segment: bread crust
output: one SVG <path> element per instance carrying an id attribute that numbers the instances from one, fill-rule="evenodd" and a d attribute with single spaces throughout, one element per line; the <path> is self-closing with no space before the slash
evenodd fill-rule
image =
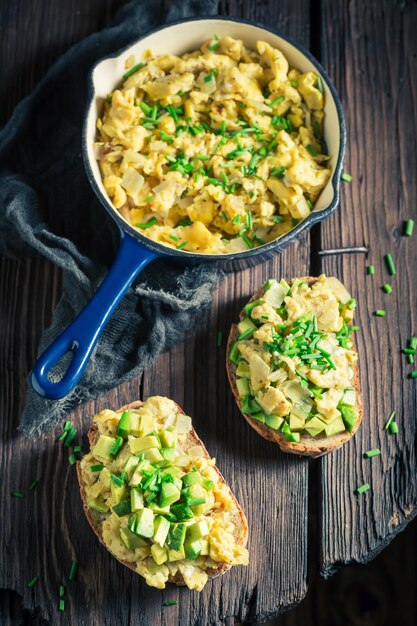
<path id="1" fill-rule="evenodd" d="M 277 443 L 283 452 L 314 458 L 322 456 L 341 446 L 353 437 L 361 424 L 363 413 L 358 363 L 353 364 L 354 378 L 353 382 L 357 397 L 358 418 L 351 432 L 346 431 L 329 437 L 322 436 L 312 437 L 308 435 L 302 435 L 299 443 L 289 442 L 282 433 L 254 419 L 249 415 L 242 412 L 239 394 L 236 383 L 236 365 L 230 361 L 228 357 L 231 347 L 238 337 L 237 325 L 233 324 L 229 334 L 226 353 L 226 369 L 230 386 L 238 407 L 246 421 L 263 437 L 269 441 Z M 248 303 L 253 302 L 261 297 L 264 291 L 262 286 L 251 298 Z M 301 280 L 313 284 L 319 279 L 308 276 L 294 280 Z M 354 332 L 351 336 L 352 348 L 356 351 Z M 240 321 L 245 317 L 244 313 L 240 312 Z"/>
<path id="2" fill-rule="evenodd" d="M 136 573 L 135 563 L 126 562 L 118 558 L 108 547 L 104 542 L 101 530 L 101 524 L 106 518 L 108 514 L 95 511 L 88 506 L 85 486 L 82 477 L 80 460 L 76 462 L 76 468 L 82 502 L 86 517 L 93 531 L 99 540 L 110 553 L 121 563 Z M 236 515 L 232 518 L 235 528 L 235 539 L 238 544 L 244 547 L 247 543 L 248 537 L 248 523 L 244 512 L 232 491 L 230 490 L 231 495 L 237 509 Z M 197 445 L 202 446 L 205 458 L 211 458 L 205 446 L 198 436 L 194 428 L 192 428 L 187 435 L 184 446 L 185 450 Z M 222 575 L 233 566 L 223 563 L 217 568 L 205 569 L 209 579 Z M 90 449 L 94 446 L 99 437 L 99 432 L 97 424 L 93 423 L 88 432 L 88 438 L 90 445 Z M 118 409 L 116 413 L 122 413 L 127 410 L 138 410 L 144 403 L 140 401 L 135 401 Z M 182 586 L 186 585 L 182 575 L 179 571 L 174 576 L 170 576 L 167 582 Z M 219 482 L 226 484 L 224 477 L 216 466 L 213 466 L 219 477 Z M 184 411 L 176 404 L 180 413 L 184 414 Z"/>

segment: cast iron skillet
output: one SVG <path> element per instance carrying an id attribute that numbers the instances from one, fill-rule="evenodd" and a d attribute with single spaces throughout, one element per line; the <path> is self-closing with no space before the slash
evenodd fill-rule
<path id="1" fill-rule="evenodd" d="M 92 299 L 69 327 L 51 344 L 38 360 L 29 376 L 33 387 L 38 394 L 48 399 L 57 399 L 65 396 L 77 385 L 86 367 L 92 352 L 107 322 L 131 284 L 145 266 L 158 257 L 186 264 L 208 263 L 221 265 L 226 270 L 238 270 L 265 260 L 282 249 L 305 229 L 330 215 L 335 209 L 339 200 L 339 184 L 345 149 L 345 127 L 341 104 L 334 87 L 325 71 L 309 52 L 291 39 L 257 24 L 235 19 L 218 17 L 183 20 L 157 29 L 109 57 L 103 59 L 96 64 L 89 77 L 89 91 L 83 129 L 83 157 L 87 175 L 92 186 L 101 202 L 120 228 L 121 242 L 115 262 Z M 131 226 L 113 206 L 103 186 L 99 170 L 93 151 L 96 118 L 100 115 L 104 98 L 119 84 L 124 71 L 125 60 L 133 54 L 138 61 L 146 48 L 156 54 L 171 53 L 180 55 L 196 48 L 215 33 L 220 36 L 228 35 L 243 40 L 247 48 L 254 48 L 257 40 L 261 39 L 280 49 L 288 59 L 291 66 L 304 72 L 312 70 L 320 74 L 323 82 L 325 98 L 325 137 L 331 156 L 332 176 L 319 198 L 312 213 L 289 232 L 278 239 L 251 250 L 232 254 L 212 255 L 194 253 L 172 249 L 149 239 Z M 52 369 L 68 351 L 73 354 L 70 364 L 62 378 L 56 382 L 50 374 Z"/>

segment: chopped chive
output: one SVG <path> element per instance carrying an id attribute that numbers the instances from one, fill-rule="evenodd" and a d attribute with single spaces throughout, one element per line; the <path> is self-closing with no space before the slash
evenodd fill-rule
<path id="1" fill-rule="evenodd" d="M 380 317 L 386 317 L 386 311 L 382 309 L 377 309 L 374 313 L 375 316 Z"/>
<path id="2" fill-rule="evenodd" d="M 370 485 L 367 483 L 365 483 L 357 488 L 356 491 L 358 494 L 362 494 L 366 492 L 370 489 Z"/>
<path id="3" fill-rule="evenodd" d="M 222 346 L 223 337 L 223 333 L 222 331 L 218 331 L 217 336 L 217 346 Z"/>
<path id="4" fill-rule="evenodd" d="M 308 199 L 306 199 L 306 202 L 311 212 L 313 210 L 314 206 L 312 202 Z"/>
<path id="5" fill-rule="evenodd" d="M 248 238 L 249 237 L 243 236 L 245 237 L 242 237 L 243 240 L 246 244 L 248 248 L 253 249 L 253 247 L 254 247 L 252 243 Z"/>
<path id="6" fill-rule="evenodd" d="M 232 223 L 235 224 L 236 224 L 240 222 L 241 218 L 241 216 L 239 215 L 237 215 L 233 218 Z"/>
<path id="7" fill-rule="evenodd" d="M 173 137 L 172 137 L 169 135 L 163 130 L 160 131 L 161 139 L 164 141 L 170 143 L 173 141 Z"/>
<path id="8" fill-rule="evenodd" d="M 365 452 L 364 455 L 367 458 L 372 458 L 381 454 L 381 451 L 378 449 L 372 449 Z"/>
<path id="9" fill-rule="evenodd" d="M 413 348 L 405 348 L 401 351 L 405 354 L 410 355 L 415 355 L 417 351 L 417 349 Z"/>
<path id="10" fill-rule="evenodd" d="M 169 234 L 169 238 L 170 238 L 175 241 L 179 241 L 179 237 L 175 236 L 176 235 Z"/>
<path id="11" fill-rule="evenodd" d="M 73 425 L 71 421 L 66 421 L 63 428 L 64 431 L 69 431 L 72 427 Z"/>
<path id="12" fill-rule="evenodd" d="M 224 184 L 225 185 L 227 186 L 229 182 L 226 174 L 223 170 L 221 173 L 221 176 Z"/>
<path id="13" fill-rule="evenodd" d="M 144 200 L 144 202 L 148 203 L 149 202 L 153 200 L 154 196 L 155 195 L 148 195 Z"/>
<path id="14" fill-rule="evenodd" d="M 219 45 L 218 43 L 214 44 L 213 44 L 209 46 L 208 45 L 208 49 L 209 51 L 213 51 L 217 49 L 218 49 Z"/>
<path id="15" fill-rule="evenodd" d="M 73 427 L 71 427 L 71 428 L 67 433 L 64 443 L 65 446 L 68 447 L 70 446 L 77 433 L 77 428 Z"/>
<path id="16" fill-rule="evenodd" d="M 286 168 L 285 166 L 280 166 L 280 167 L 273 169 L 270 173 L 271 176 L 275 176 L 279 178 L 283 178 Z"/>
<path id="17" fill-rule="evenodd" d="M 93 472 L 97 472 L 101 471 L 104 467 L 104 465 L 102 464 L 98 464 L 90 466 L 90 470 Z"/>
<path id="18" fill-rule="evenodd" d="M 77 460 L 75 454 L 71 453 L 69 456 L 69 459 L 68 459 L 71 465 L 74 465 L 75 464 Z"/>
<path id="19" fill-rule="evenodd" d="M 140 223 L 136 224 L 136 227 L 142 229 L 147 229 L 157 224 L 157 218 L 155 217 L 153 217 L 148 220 L 148 221 L 144 223 Z"/>
<path id="20" fill-rule="evenodd" d="M 130 77 L 131 75 L 135 73 L 145 65 L 144 63 L 138 63 L 132 67 L 123 74 L 123 78 L 126 79 Z"/>
<path id="21" fill-rule="evenodd" d="M 223 210 L 221 213 L 221 214 L 224 221 L 227 222 L 229 221 L 229 219 L 227 215 Z"/>
<path id="22" fill-rule="evenodd" d="M 398 424 L 394 421 L 393 420 L 390 424 L 389 429 L 391 434 L 397 434 L 398 432 Z"/>
<path id="23" fill-rule="evenodd" d="M 352 176 L 349 174 L 345 172 L 343 172 L 341 176 L 341 180 L 345 182 L 350 183 L 352 180 Z"/>
<path id="24" fill-rule="evenodd" d="M 77 453 L 80 452 L 81 452 L 81 447 L 80 445 L 76 445 L 75 447 L 74 445 L 73 452 Z"/>
<path id="25" fill-rule="evenodd" d="M 210 157 L 207 155 L 198 154 L 195 158 L 199 160 L 204 160 L 202 161 L 209 160 Z"/>
<path id="26" fill-rule="evenodd" d="M 414 356 L 410 354 L 409 356 L 408 354 L 408 360 L 409 364 L 413 364 L 414 362 Z"/>
<path id="27" fill-rule="evenodd" d="M 38 483 L 38 480 L 34 480 L 29 486 L 28 488 L 30 492 L 31 491 L 33 490 L 37 487 Z"/>
<path id="28" fill-rule="evenodd" d="M 65 586 L 61 584 L 59 588 L 59 597 L 62 598 L 64 597 L 65 593 Z"/>
<path id="29" fill-rule="evenodd" d="M 175 109 L 172 105 L 169 105 L 165 108 L 174 120 L 175 124 L 178 124 L 178 118 L 177 113 Z"/>
<path id="30" fill-rule="evenodd" d="M 389 283 L 385 283 L 382 288 L 384 292 L 388 294 L 392 293 L 392 288 L 390 284 Z"/>
<path id="31" fill-rule="evenodd" d="M 413 349 L 417 348 L 417 337 L 414 337 L 414 336 L 410 338 L 409 342 L 410 348 L 414 348 Z"/>
<path id="32" fill-rule="evenodd" d="M 367 270 L 367 274 L 370 275 L 374 275 L 375 273 L 375 269 L 374 265 L 370 264 L 372 265 L 368 265 Z"/>
<path id="33" fill-rule="evenodd" d="M 164 603 L 163 601 L 163 606 L 166 607 L 170 606 L 177 605 L 177 601 L 165 601 Z"/>
<path id="34" fill-rule="evenodd" d="M 63 612 L 65 609 L 65 603 L 64 599 L 60 599 L 59 604 L 58 606 L 59 610 Z"/>
<path id="35" fill-rule="evenodd" d="M 413 370 L 410 374 L 410 378 L 414 379 L 417 378 L 417 371 L 415 370 L 414 372 Z"/>
<path id="36" fill-rule="evenodd" d="M 309 152 L 312 156 L 318 156 L 318 153 L 316 149 L 310 144 L 309 143 L 306 147 Z"/>
<path id="37" fill-rule="evenodd" d="M 321 77 L 322 76 L 317 76 L 317 87 L 321 94 L 322 93 L 323 95 L 324 91 L 323 84 Z"/>
<path id="38" fill-rule="evenodd" d="M 384 430 L 387 430 L 389 427 L 395 416 L 395 411 L 396 410 L 392 411 L 384 427 Z"/>
<path id="39" fill-rule="evenodd" d="M 295 88 L 299 87 L 298 86 L 298 83 L 295 81 L 290 81 L 291 86 Z"/>
<path id="40" fill-rule="evenodd" d="M 78 567 L 78 563 L 77 561 L 73 561 L 71 567 L 69 576 L 69 580 L 72 581 L 74 580 L 77 572 Z"/>
<path id="41" fill-rule="evenodd" d="M 274 216 L 273 220 L 275 224 L 276 223 L 280 223 L 281 222 L 283 218 L 280 216 Z"/>
<path id="42" fill-rule="evenodd" d="M 184 242 L 178 246 L 177 247 L 178 250 L 181 250 L 190 242 L 186 241 Z"/>
<path id="43" fill-rule="evenodd" d="M 19 492 L 15 491 L 17 492 L 12 492 L 12 495 L 15 497 L 20 498 L 24 498 L 24 494 L 21 492 Z"/>
<path id="44" fill-rule="evenodd" d="M 408 219 L 405 224 L 404 231 L 404 236 L 409 237 L 412 235 L 414 226 L 414 220 L 412 219 Z"/>
<path id="45" fill-rule="evenodd" d="M 284 96 L 282 95 L 280 96 L 279 96 L 272 101 L 270 103 L 268 106 L 272 107 L 279 103 L 283 100 L 284 100 Z"/>
<path id="46" fill-rule="evenodd" d="M 212 81 L 214 76 L 213 75 L 211 72 L 209 75 L 208 73 L 208 75 L 203 78 L 205 79 L 203 79 L 205 83 Z"/>
<path id="47" fill-rule="evenodd" d="M 225 120 L 222 120 L 221 125 L 221 134 L 223 137 L 226 133 L 227 129 L 227 124 Z"/>
<path id="48" fill-rule="evenodd" d="M 396 275 L 396 270 L 394 262 L 390 253 L 389 253 L 384 257 L 386 262 L 389 273 L 392 276 Z"/>
<path id="49" fill-rule="evenodd" d="M 253 222 L 252 213 L 253 212 L 249 211 L 248 212 L 246 215 L 245 222 L 248 229 L 251 230 L 253 229 Z"/>
<path id="50" fill-rule="evenodd" d="M 32 579 L 28 581 L 27 586 L 29 588 L 33 588 L 34 584 L 35 586 L 39 579 L 38 577 L 33 577 Z"/>

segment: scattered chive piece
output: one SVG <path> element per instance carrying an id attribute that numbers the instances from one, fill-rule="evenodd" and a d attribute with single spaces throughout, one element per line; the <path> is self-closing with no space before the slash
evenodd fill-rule
<path id="1" fill-rule="evenodd" d="M 307 204 L 310 210 L 313 210 L 314 206 L 312 202 L 310 201 L 312 200 L 306 199 Z"/>
<path id="2" fill-rule="evenodd" d="M 283 218 L 280 216 L 274 216 L 273 220 L 275 224 L 276 223 L 280 223 L 281 222 Z"/>
<path id="3" fill-rule="evenodd" d="M 295 88 L 299 87 L 298 86 L 298 83 L 295 81 L 290 81 L 291 86 Z"/>
<path id="4" fill-rule="evenodd" d="M 383 291 L 388 294 L 392 293 L 392 288 L 390 284 L 388 283 L 387 283 L 383 285 Z"/>
<path id="5" fill-rule="evenodd" d="M 385 317 L 386 315 L 386 311 L 382 309 L 377 309 L 374 313 L 375 316 L 380 317 Z"/>
<path id="6" fill-rule="evenodd" d="M 417 371 L 415 370 L 410 373 L 410 378 L 414 379 L 417 378 Z"/>
<path id="7" fill-rule="evenodd" d="M 59 594 L 60 598 L 63 598 L 65 594 L 65 589 L 64 585 L 61 584 L 59 588 Z"/>
<path id="8" fill-rule="evenodd" d="M 170 606 L 177 605 L 177 601 L 165 601 L 164 603 L 163 601 L 163 606 L 166 607 Z"/>
<path id="9" fill-rule="evenodd" d="M 408 219 L 405 224 L 404 231 L 404 236 L 409 237 L 412 235 L 414 226 L 414 220 L 412 219 Z"/>
<path id="10" fill-rule="evenodd" d="M 81 446 L 79 445 L 75 445 L 77 446 L 74 446 L 73 450 L 75 453 L 80 452 L 81 452 Z"/>
<path id="11" fill-rule="evenodd" d="M 366 492 L 370 489 L 370 486 L 367 482 L 356 489 L 356 491 L 358 494 L 362 494 Z"/>
<path id="12" fill-rule="evenodd" d="M 282 95 L 276 98 L 272 101 L 270 102 L 269 106 L 271 107 L 279 103 L 283 100 L 284 100 L 284 96 Z"/>
<path id="13" fill-rule="evenodd" d="M 177 247 L 178 250 L 181 250 L 190 242 L 186 241 L 184 242 L 178 246 Z"/>
<path id="14" fill-rule="evenodd" d="M 69 430 L 65 439 L 64 445 L 67 447 L 69 447 L 75 437 L 77 433 L 77 429 L 75 427 L 71 427 L 71 429 Z"/>
<path id="15" fill-rule="evenodd" d="M 392 411 L 384 427 L 384 430 L 387 430 L 389 427 L 395 416 L 395 411 Z"/>
<path id="16" fill-rule="evenodd" d="M 392 421 L 389 427 L 391 435 L 392 434 L 397 434 L 398 432 L 398 424 L 394 421 Z"/>
<path id="17" fill-rule="evenodd" d="M 218 331 L 217 336 L 217 346 L 221 347 L 222 345 L 223 337 L 223 333 L 222 331 Z"/>
<path id="18" fill-rule="evenodd" d="M 352 176 L 349 174 L 345 172 L 343 172 L 341 176 L 341 180 L 345 182 L 350 183 L 352 180 Z"/>
<path id="19" fill-rule="evenodd" d="M 235 224 L 239 223 L 241 218 L 240 215 L 237 215 L 233 218 L 232 223 Z"/>
<path id="20" fill-rule="evenodd" d="M 364 455 L 367 458 L 372 458 L 381 454 L 381 451 L 378 449 L 372 449 L 365 452 Z"/>
<path id="21" fill-rule="evenodd" d="M 199 155 L 201 154 L 197 155 L 196 156 L 195 158 L 199 160 L 209 160 L 210 157 L 207 155 L 201 155 L 203 154 Z"/>
<path id="22" fill-rule="evenodd" d="M 69 580 L 73 581 L 75 578 L 78 566 L 78 562 L 76 561 L 74 561 L 71 566 L 69 577 Z"/>
<path id="23" fill-rule="evenodd" d="M 126 79 L 143 67 L 144 67 L 145 64 L 143 63 L 138 63 L 132 67 L 127 71 L 123 74 L 123 78 Z"/>
<path id="24" fill-rule="evenodd" d="M 92 472 L 96 472 L 101 471 L 104 467 L 104 465 L 102 464 L 91 465 L 90 469 Z"/>
<path id="25" fill-rule="evenodd" d="M 389 273 L 392 276 L 396 275 L 396 270 L 394 262 L 390 253 L 389 253 L 384 257 L 386 262 Z"/>
<path id="26" fill-rule="evenodd" d="M 15 497 L 20 498 L 24 498 L 24 494 L 20 492 L 12 492 L 12 495 Z"/>
<path id="27" fill-rule="evenodd" d="M 417 351 L 415 348 L 404 348 L 403 351 L 404 354 L 411 355 L 415 355 Z"/>
<path id="28" fill-rule="evenodd" d="M 369 266 L 368 264 L 367 270 L 367 274 L 372 275 L 376 274 L 375 273 L 375 269 L 374 265 L 370 264 Z"/>
<path id="29" fill-rule="evenodd" d="M 275 176 L 279 178 L 283 178 L 286 168 L 285 166 L 280 166 L 280 167 L 273 169 L 270 173 L 271 176 Z"/>
<path id="30" fill-rule="evenodd" d="M 179 238 L 177 236 L 170 234 L 169 235 L 169 236 L 172 240 L 177 241 L 179 241 Z"/>
<path id="31" fill-rule="evenodd" d="M 152 201 L 154 197 L 153 195 L 151 195 L 147 196 L 144 200 L 144 202 L 148 203 L 148 202 Z"/>
<path id="32" fill-rule="evenodd" d="M 322 95 L 324 91 L 323 87 L 323 83 L 322 80 L 320 76 L 317 76 L 317 87 L 321 94 L 322 92 Z"/>
<path id="33" fill-rule="evenodd" d="M 149 228 L 153 226 L 157 223 L 157 218 L 155 217 L 151 217 L 147 222 L 141 223 L 136 224 L 137 228 L 144 229 L 145 229 Z"/>
<path id="34" fill-rule="evenodd" d="M 71 465 L 73 465 L 75 464 L 77 460 L 75 455 L 76 454 L 72 453 L 69 455 L 69 459 L 68 459 Z"/>
<path id="35" fill-rule="evenodd" d="M 414 356 L 412 355 L 408 355 L 408 360 L 409 364 L 413 364 L 414 362 Z"/>
<path id="36" fill-rule="evenodd" d="M 59 608 L 60 611 L 64 611 L 65 609 L 65 603 L 64 599 L 60 599 L 58 608 Z"/>
<path id="37" fill-rule="evenodd" d="M 70 421 L 66 421 L 66 423 L 64 425 L 63 430 L 66 431 L 70 430 L 72 427 L 72 422 Z"/>
<path id="38" fill-rule="evenodd" d="M 318 156 L 318 153 L 316 149 L 310 144 L 309 143 L 306 147 L 309 152 L 312 156 Z"/>
<path id="39" fill-rule="evenodd" d="M 246 244 L 248 248 L 253 249 L 253 247 L 254 247 L 252 243 L 248 238 L 248 237 L 245 236 L 241 238 L 243 239 L 243 240 Z M 417 375 L 417 372 L 416 373 Z"/>
<path id="40" fill-rule="evenodd" d="M 213 44 L 209 46 L 208 45 L 208 49 L 209 51 L 213 51 L 217 49 L 219 45 L 220 44 L 217 43 Z"/>
<path id="41" fill-rule="evenodd" d="M 221 125 L 221 134 L 223 137 L 226 133 L 227 129 L 227 124 L 225 120 L 222 120 Z"/>
<path id="42" fill-rule="evenodd" d="M 29 491 L 31 491 L 35 489 L 38 484 L 38 480 L 34 480 L 29 486 Z"/>
<path id="43" fill-rule="evenodd" d="M 34 577 L 27 583 L 27 587 L 29 588 L 33 588 L 34 585 L 38 582 L 39 578 L 38 577 Z"/>
<path id="44" fill-rule="evenodd" d="M 413 337 L 415 336 L 411 337 L 409 341 L 410 347 L 414 349 L 417 348 L 417 337 Z"/>

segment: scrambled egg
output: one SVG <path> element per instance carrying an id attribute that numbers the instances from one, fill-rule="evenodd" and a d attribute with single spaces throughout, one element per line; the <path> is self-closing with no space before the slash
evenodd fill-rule
<path id="1" fill-rule="evenodd" d="M 124 432 L 123 442 L 119 438 L 121 415 L 106 409 L 94 417 L 100 436 L 90 453 L 81 460 L 81 470 L 88 505 L 103 515 L 101 522 L 101 532 L 104 543 L 118 559 L 134 565 L 138 573 L 143 576 L 148 585 L 163 589 L 169 577 L 180 573 L 189 588 L 201 591 L 208 579 L 207 570 L 217 570 L 222 564 L 235 565 L 248 565 L 248 551 L 237 542 L 240 529 L 234 526 L 239 513 L 229 487 L 221 481 L 215 467 L 215 459 L 205 458 L 201 446 L 186 446 L 187 435 L 191 427 L 191 419 L 180 412 L 176 404 L 167 398 L 156 396 L 148 399 L 134 414 L 133 422 L 140 425 L 141 432 Z M 157 476 L 159 481 L 168 473 L 170 482 L 177 481 L 181 490 L 176 510 L 151 495 L 159 488 L 143 487 L 148 476 Z M 133 496 L 142 498 L 140 506 L 150 511 L 153 526 L 150 532 L 138 535 L 131 531 L 133 512 L 141 509 L 132 509 Z M 187 534 L 182 546 L 170 547 L 169 534 L 164 537 L 158 536 L 156 530 L 162 516 L 170 532 L 183 525 Z M 186 474 L 200 478 L 199 494 L 204 496 L 197 505 L 187 499 Z M 197 538 L 198 548 L 190 559 L 184 551 L 189 533 L 197 527 L 200 532 Z M 137 445 L 151 437 L 160 448 L 147 448 L 140 452 Z M 116 454 L 108 454 L 103 442 L 117 448 Z M 183 513 L 178 512 L 178 506 L 183 506 Z M 186 514 L 185 522 L 179 515 Z"/>
<path id="2" fill-rule="evenodd" d="M 302 73 L 290 67 L 284 55 L 264 41 L 257 41 L 256 50 L 246 50 L 242 41 L 215 36 L 199 49 L 179 57 L 169 54 L 154 57 L 149 50 L 142 62 L 135 65 L 132 57 L 128 58 L 123 84 L 107 97 L 102 116 L 97 122 L 97 140 L 95 150 L 106 191 L 115 207 L 131 225 L 152 239 L 170 247 L 206 254 L 222 254 L 247 250 L 278 238 L 309 215 L 332 172 L 327 164 L 329 157 L 323 134 L 324 100 L 321 78 L 312 72 Z"/>
<path id="3" fill-rule="evenodd" d="M 314 436 L 331 436 L 347 430 L 352 430 L 358 417 L 358 404 L 354 387 L 354 366 L 359 355 L 352 349 L 351 333 L 358 327 L 352 326 L 353 314 L 356 304 L 344 286 L 335 278 L 322 275 L 312 284 L 302 280 L 294 280 L 290 286 L 283 280 L 279 283 L 274 280 L 267 281 L 261 298 L 245 307 L 245 317 L 238 325 L 238 339 L 232 347 L 229 358 L 234 365 L 242 412 L 281 432 L 292 442 L 300 441 L 300 434 Z"/>

